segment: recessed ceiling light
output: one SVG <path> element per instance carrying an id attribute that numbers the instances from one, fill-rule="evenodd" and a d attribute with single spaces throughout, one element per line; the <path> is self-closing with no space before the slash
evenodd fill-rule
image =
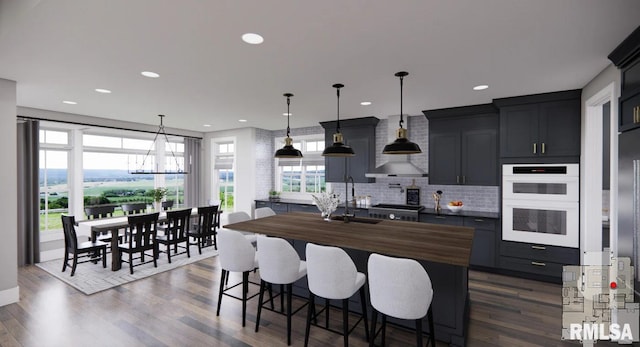
<path id="1" fill-rule="evenodd" d="M 207 127 L 211 127 L 211 125 L 209 124 L 205 124 L 202 126 Z"/>
<path id="2" fill-rule="evenodd" d="M 237 121 L 242 122 L 247 122 L 247 120 L 245 119 L 240 119 Z"/>
<path id="3" fill-rule="evenodd" d="M 107 93 L 105 94 L 111 93 L 111 90 L 104 89 L 99 88 L 95 89 L 96 92 L 103 93 Z"/>
<path id="4" fill-rule="evenodd" d="M 473 86 L 473 90 L 477 90 L 476 91 L 488 89 L 489 86 L 487 85 L 478 85 L 474 87 Z"/>
<path id="5" fill-rule="evenodd" d="M 69 101 L 65 100 L 64 102 L 63 100 L 63 103 L 71 105 L 75 105 L 78 103 L 74 101 Z"/>
<path id="6" fill-rule="evenodd" d="M 259 44 L 263 43 L 264 40 L 263 37 L 258 34 L 252 33 L 246 33 L 242 35 L 242 40 L 247 43 L 252 44 Z"/>
<path id="7" fill-rule="evenodd" d="M 285 116 L 292 116 L 292 113 L 286 113 L 286 112 L 281 115 Z"/>
<path id="8" fill-rule="evenodd" d="M 146 77 L 153 78 L 157 78 L 161 76 L 157 73 L 149 71 L 144 71 L 140 74 Z"/>
<path id="9" fill-rule="evenodd" d="M 373 104 L 369 101 L 364 101 L 360 103 L 360 105 L 365 106 L 367 106 Z"/>

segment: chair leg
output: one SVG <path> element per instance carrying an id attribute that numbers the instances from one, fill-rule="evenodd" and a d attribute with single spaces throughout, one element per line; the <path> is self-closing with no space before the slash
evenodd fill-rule
<path id="1" fill-rule="evenodd" d="M 364 286 L 362 286 L 359 290 L 360 294 L 360 298 L 362 311 L 363 320 L 364 320 L 365 333 L 366 341 L 369 341 L 370 338 L 369 331 L 367 313 L 367 308 L 365 290 Z"/>
<path id="2" fill-rule="evenodd" d="M 315 295 L 311 292 L 309 292 L 309 299 L 308 306 L 309 304 L 306 323 L 305 333 L 305 337 L 304 346 L 307 347 L 308 345 L 309 339 L 312 314 L 315 315 L 314 311 L 315 299 Z"/>
<path id="3" fill-rule="evenodd" d="M 348 314 L 349 298 L 341 300 L 343 301 L 342 309 L 343 313 L 343 331 L 344 347 L 348 347 L 349 324 L 348 321 Z"/>
<path id="4" fill-rule="evenodd" d="M 284 311 L 284 297 L 285 299 L 284 293 L 285 293 L 284 289 L 284 285 L 282 284 L 280 284 L 280 295 L 281 307 L 280 312 L 283 313 Z"/>
<path id="5" fill-rule="evenodd" d="M 386 322 L 387 316 L 384 314 L 382 314 L 382 327 L 381 325 L 382 331 L 382 346 L 385 346 L 386 342 Z"/>
<path id="6" fill-rule="evenodd" d="M 167 243 L 166 246 L 166 250 L 169 264 L 170 262 L 171 264 L 171 247 L 170 243 Z"/>
<path id="7" fill-rule="evenodd" d="M 186 249 L 188 258 L 190 258 L 190 245 L 187 237 L 186 242 Z"/>
<path id="8" fill-rule="evenodd" d="M 376 330 L 375 332 L 377 320 L 377 311 L 376 309 L 372 307 L 371 326 L 371 328 L 369 336 L 369 345 L 370 347 L 374 347 L 375 343 L 374 345 L 376 334 Z"/>
<path id="9" fill-rule="evenodd" d="M 274 305 L 273 294 L 272 285 L 273 284 L 269 283 L 268 288 L 270 298 L 270 302 L 271 310 L 274 310 Z"/>
<path id="10" fill-rule="evenodd" d="M 249 271 L 243 272 L 243 286 L 242 307 L 243 313 L 242 322 L 242 326 L 245 327 L 246 323 L 246 310 L 247 302 L 248 282 L 249 272 L 247 272 Z"/>
<path id="11" fill-rule="evenodd" d="M 219 291 L 218 302 L 217 307 L 216 316 L 219 316 L 220 312 L 221 302 L 223 294 L 224 289 L 225 277 L 227 277 L 227 271 L 223 269 L 222 268 L 221 275 Z"/>
<path id="12" fill-rule="evenodd" d="M 68 255 L 68 251 L 65 245 L 64 263 L 63 261 L 62 273 L 63 271 L 64 273 L 66 269 L 69 256 Z"/>
<path id="13" fill-rule="evenodd" d="M 216 236 L 214 233 L 213 237 L 214 249 L 217 250 L 217 243 Z"/>
<path id="14" fill-rule="evenodd" d="M 291 284 L 287 284 L 287 344 L 291 346 L 291 323 L 292 317 L 291 319 L 292 313 L 292 282 Z"/>
<path id="15" fill-rule="evenodd" d="M 196 237 L 196 242 L 198 246 L 199 255 L 200 254 L 202 254 L 202 243 L 204 239 L 205 238 L 202 238 L 198 237 L 197 239 Z"/>
<path id="16" fill-rule="evenodd" d="M 103 268 L 106 268 L 107 264 L 107 251 L 106 247 L 102 249 L 102 258 Z"/>
<path id="17" fill-rule="evenodd" d="M 130 273 L 132 276 L 134 272 L 133 269 L 133 252 L 129 252 L 129 261 Z M 143 258 L 144 253 L 143 251 L 142 256 Z"/>
<path id="18" fill-rule="evenodd" d="M 436 345 L 435 337 L 435 333 L 432 308 L 430 305 L 427 315 L 428 319 L 429 331 L 430 336 L 429 337 L 431 347 L 435 347 Z"/>
<path id="19" fill-rule="evenodd" d="M 329 327 L 329 313 L 330 301 L 329 299 L 325 299 L 325 325 L 328 329 Z"/>
<path id="20" fill-rule="evenodd" d="M 159 256 L 159 245 L 156 243 L 154 243 L 153 246 L 153 259 L 154 267 L 157 267 L 157 259 Z M 143 253 L 144 255 L 144 252 Z"/>
<path id="21" fill-rule="evenodd" d="M 72 277 L 75 273 L 76 267 L 77 266 L 78 256 L 75 252 L 73 255 L 73 259 L 71 275 Z"/>
<path id="22" fill-rule="evenodd" d="M 258 332 L 259 328 L 259 324 L 260 320 L 262 307 L 263 303 L 264 293 L 266 284 L 264 280 L 261 280 L 260 287 L 259 297 L 257 313 L 256 321 L 255 332 Z"/>
<path id="23" fill-rule="evenodd" d="M 422 329 L 422 321 L 421 319 L 417 319 L 415 320 L 416 328 L 416 340 L 417 346 L 421 347 L 423 346 Z"/>

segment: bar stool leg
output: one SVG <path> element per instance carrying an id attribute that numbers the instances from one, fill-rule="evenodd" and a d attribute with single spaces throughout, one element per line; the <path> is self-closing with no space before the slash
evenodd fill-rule
<path id="1" fill-rule="evenodd" d="M 305 335 L 305 339 L 304 346 L 307 347 L 309 341 L 310 329 L 312 314 L 314 314 L 315 296 L 311 291 L 309 294 L 309 305 L 307 317 Z"/>
<path id="2" fill-rule="evenodd" d="M 284 311 L 284 297 L 285 299 L 284 292 L 285 294 L 284 288 L 284 284 L 280 284 L 280 297 L 281 305 L 280 312 L 283 313 Z"/>
<path id="3" fill-rule="evenodd" d="M 344 347 L 348 347 L 349 323 L 348 325 L 348 308 L 349 304 L 348 303 L 349 299 L 343 299 L 343 308 L 342 306 L 343 314 L 343 329 Z"/>
<path id="4" fill-rule="evenodd" d="M 246 312 L 247 300 L 248 284 L 248 280 L 249 272 L 247 271 L 243 273 L 243 286 L 242 307 L 243 311 L 242 322 L 242 326 L 245 327 L 246 319 Z"/>
<path id="5" fill-rule="evenodd" d="M 386 318 L 387 318 L 385 314 L 382 314 L 382 345 L 383 347 L 386 343 Z"/>
<path id="6" fill-rule="evenodd" d="M 416 330 L 417 346 L 423 347 L 422 330 L 422 320 L 420 319 L 416 319 L 415 322 L 416 326 Z"/>
<path id="7" fill-rule="evenodd" d="M 427 315 L 428 319 L 430 338 L 429 336 L 431 346 L 434 347 L 436 346 L 434 325 L 432 308 L 430 305 Z"/>
<path id="8" fill-rule="evenodd" d="M 220 283 L 218 300 L 217 309 L 216 315 L 219 316 L 220 312 L 221 302 L 223 294 L 224 289 L 225 277 L 227 277 L 227 271 L 223 269 L 221 272 L 221 276 Z"/>
<path id="9" fill-rule="evenodd" d="M 325 299 L 325 320 L 326 320 L 325 324 L 328 329 L 329 327 L 329 315 L 330 301 L 329 299 Z"/>
<path id="10" fill-rule="evenodd" d="M 374 347 L 374 345 L 376 334 L 377 312 L 378 313 L 376 309 L 372 307 L 371 327 L 371 330 L 369 336 L 369 345 L 370 347 Z"/>
<path id="11" fill-rule="evenodd" d="M 288 345 L 291 345 L 291 332 L 292 300 L 292 284 L 287 284 L 287 314 L 287 339 Z"/>
<path id="12" fill-rule="evenodd" d="M 256 321 L 255 332 L 258 332 L 259 328 L 259 324 L 260 320 L 262 307 L 263 303 L 264 294 L 265 286 L 265 281 L 261 279 L 259 298 L 257 314 Z"/>
<path id="13" fill-rule="evenodd" d="M 360 298 L 362 309 L 362 316 L 364 321 L 365 333 L 366 341 L 369 341 L 370 337 L 369 333 L 367 315 L 367 311 L 366 298 L 364 286 L 362 286 L 359 291 L 360 293 Z"/>

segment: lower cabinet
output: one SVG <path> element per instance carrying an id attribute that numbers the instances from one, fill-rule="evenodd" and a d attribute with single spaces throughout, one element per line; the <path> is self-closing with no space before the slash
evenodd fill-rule
<path id="1" fill-rule="evenodd" d="M 255 209 L 259 208 L 268 207 L 272 209 L 276 214 L 289 212 L 288 211 L 288 203 L 280 202 L 269 201 L 259 200 L 255 200 Z"/>
<path id="2" fill-rule="evenodd" d="M 458 226 L 463 226 L 463 217 L 459 216 L 442 215 L 428 214 L 420 214 L 419 221 L 421 222 L 435 224 L 451 225 Z"/>
<path id="3" fill-rule="evenodd" d="M 579 249 L 536 244 L 502 241 L 500 247 L 499 267 L 503 269 L 545 276 L 560 280 L 562 275 L 563 265 L 575 265 L 579 264 Z"/>

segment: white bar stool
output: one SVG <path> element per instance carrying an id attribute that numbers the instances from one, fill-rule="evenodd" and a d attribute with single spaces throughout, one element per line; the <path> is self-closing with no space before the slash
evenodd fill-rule
<path id="1" fill-rule="evenodd" d="M 219 262 L 222 269 L 221 274 L 219 293 L 216 315 L 219 316 L 221 304 L 222 296 L 226 295 L 242 301 L 242 309 L 243 313 L 242 324 L 244 328 L 246 319 L 246 304 L 248 300 L 259 294 L 257 293 L 247 298 L 249 279 L 249 273 L 258 267 L 258 259 L 256 250 L 248 239 L 240 232 L 228 229 L 222 229 L 218 231 L 219 253 Z M 229 272 L 243 272 L 243 281 L 225 289 L 225 279 L 228 280 Z M 242 297 L 237 297 L 225 292 L 242 284 Z"/>
<path id="2" fill-rule="evenodd" d="M 262 207 L 260 208 L 255 209 L 255 219 L 257 219 L 272 216 L 277 214 L 269 207 Z"/>
<path id="3" fill-rule="evenodd" d="M 372 315 L 370 346 L 374 346 L 374 340 L 380 331 L 376 332 L 377 312 L 382 313 L 382 347 L 385 343 L 386 316 L 409 320 L 415 320 L 417 345 L 422 347 L 422 321 L 424 317 L 428 316 L 429 332 L 429 345 L 435 347 L 435 342 L 433 316 L 431 306 L 433 295 L 432 283 L 426 271 L 420 263 L 415 260 L 411 259 L 389 257 L 373 253 L 368 260 L 368 270 L 370 299 L 373 310 Z"/>
<path id="4" fill-rule="evenodd" d="M 239 223 L 240 222 L 251 220 L 251 217 L 246 212 L 240 211 L 238 212 L 233 212 L 228 214 L 227 217 L 227 224 Z M 253 233 L 248 232 L 238 231 L 242 234 L 252 243 L 256 243 L 257 235 Z"/>
<path id="5" fill-rule="evenodd" d="M 354 263 L 347 253 L 339 247 L 321 246 L 309 242 L 306 246 L 307 273 L 309 292 L 309 306 L 306 324 L 305 341 L 305 346 L 308 345 L 311 321 L 316 319 L 318 315 L 325 311 L 327 316 L 325 329 L 344 336 L 344 347 L 348 346 L 348 334 L 364 319 L 366 340 L 369 340 L 365 289 L 366 275 L 357 271 Z M 315 310 L 315 295 L 330 300 L 342 300 L 343 322 L 343 329 L 342 333 L 329 328 L 328 314 L 330 309 L 328 305 L 316 315 Z M 353 326 L 349 329 L 348 316 L 348 306 L 349 298 L 354 295 L 359 290 L 363 315 Z"/>
<path id="6" fill-rule="evenodd" d="M 261 236 L 257 237 L 258 255 L 258 260 L 260 264 L 260 275 L 261 279 L 259 300 L 255 331 L 258 332 L 264 295 L 267 284 L 280 284 L 281 310 L 282 310 L 284 295 L 284 287 L 286 284 L 287 304 L 287 309 L 286 313 L 287 321 L 287 344 L 291 346 L 291 316 L 296 313 L 306 305 L 302 305 L 292 313 L 292 291 L 293 283 L 305 276 L 307 272 L 306 262 L 301 261 L 297 253 L 291 244 L 285 240 L 280 238 Z M 273 296 L 271 296 L 271 306 L 273 310 Z"/>

